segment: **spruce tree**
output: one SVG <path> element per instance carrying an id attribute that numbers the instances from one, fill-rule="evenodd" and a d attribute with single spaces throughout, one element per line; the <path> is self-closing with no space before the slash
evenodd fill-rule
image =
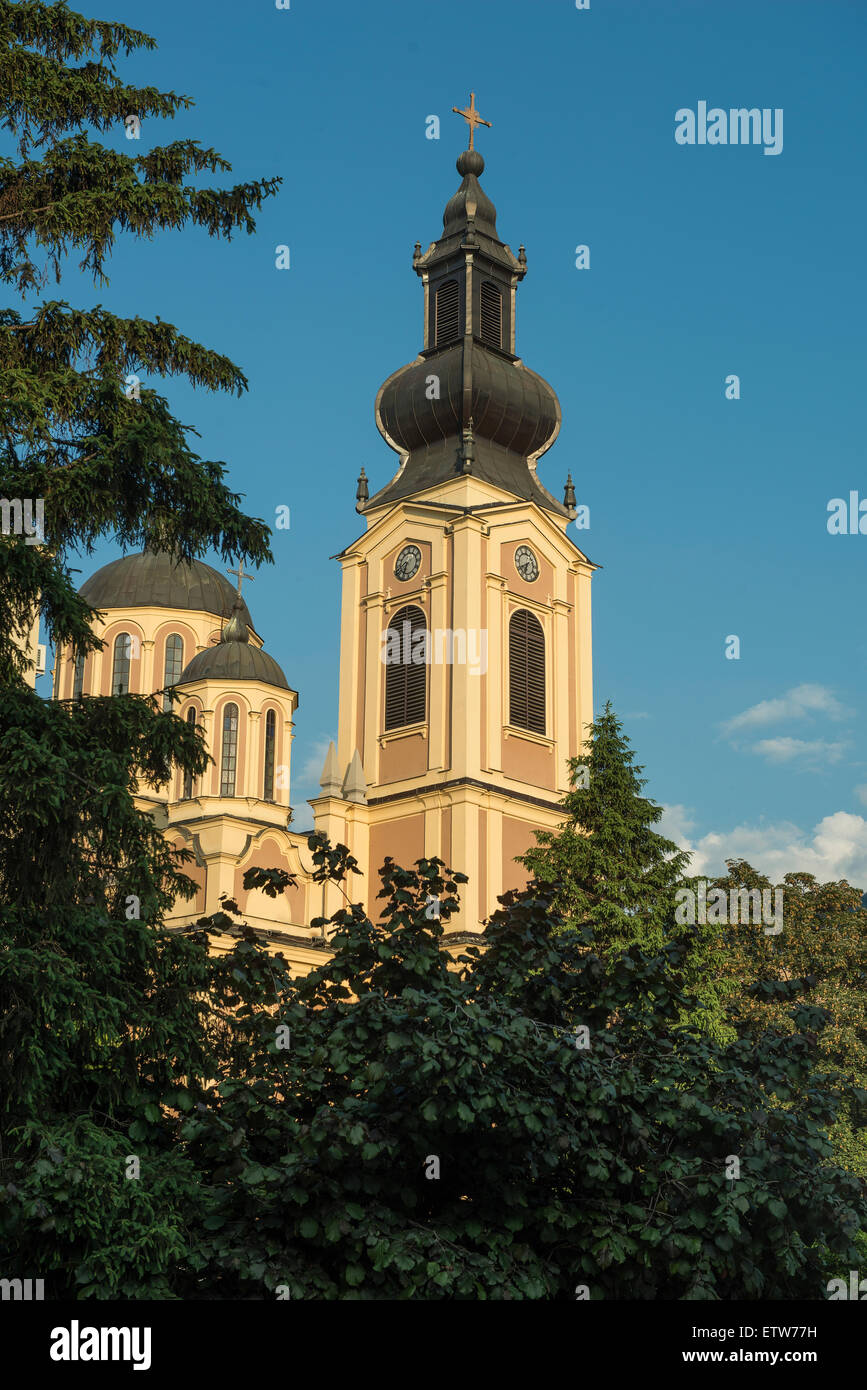
<path id="1" fill-rule="evenodd" d="M 44 1271 L 48 1295 L 171 1296 L 170 1272 L 183 1253 L 197 1189 L 188 1159 L 169 1138 L 163 1117 L 203 1104 L 217 1040 L 203 1022 L 209 968 L 206 942 L 167 933 L 161 925 L 166 905 L 187 888 L 183 853 L 173 852 L 134 798 L 139 779 L 164 785 L 176 766 L 200 776 L 208 762 L 200 737 L 152 697 L 130 695 L 46 703 L 25 683 L 24 639 L 38 610 L 48 642 L 85 652 L 98 647 L 89 606 L 78 596 L 69 563 L 107 537 L 127 548 L 150 547 L 186 559 L 217 549 L 225 559 L 269 560 L 268 527 L 244 514 L 219 462 L 200 458 L 159 387 L 171 375 L 212 391 L 243 392 L 246 378 L 229 358 L 184 336 L 170 323 L 42 297 L 50 277 L 58 280 L 71 252 L 100 285 L 117 235 L 143 239 L 189 226 L 223 239 L 254 230 L 253 213 L 280 183 L 270 178 L 224 188 L 200 188 L 198 175 L 230 170 L 224 157 L 190 139 L 147 147 L 156 122 L 192 105 L 188 97 L 124 83 L 116 70 L 117 57 L 156 47 L 152 37 L 121 24 L 87 19 L 62 4 L 0 2 L 0 123 L 15 144 L 0 160 L 0 279 L 17 302 L 0 309 L 0 496 L 9 503 L 10 524 L 0 539 L 0 1239 L 9 1276 Z M 14 502 L 44 508 L 41 529 L 28 537 L 16 525 Z M 143 139 L 116 151 L 98 137 L 140 120 Z M 140 1160 L 143 1180 L 133 1181 L 125 1166 L 130 1155 Z"/>
<path id="2" fill-rule="evenodd" d="M 569 761 L 572 787 L 562 802 L 568 818 L 557 832 L 536 831 L 537 845 L 521 857 L 521 861 L 540 882 L 559 884 L 556 905 L 568 930 L 587 922 L 593 925 L 598 950 L 611 953 L 637 942 L 647 949 L 658 949 L 672 932 L 675 893 L 690 857 L 653 829 L 662 816 L 662 808 L 642 794 L 642 767 L 634 764 L 631 747 L 609 701 L 599 719 L 589 725 L 586 755 Z"/>
<path id="3" fill-rule="evenodd" d="M 225 465 L 199 458 L 155 382 L 175 374 L 211 391 L 243 392 L 246 378 L 232 360 L 185 337 L 170 323 L 37 297 L 52 276 L 58 282 L 68 254 L 80 255 L 80 266 L 102 285 L 115 238 L 123 232 L 141 240 L 189 225 L 226 239 L 254 228 L 253 211 L 278 188 L 279 179 L 258 180 L 223 189 L 198 187 L 196 176 L 232 168 L 220 154 L 188 138 L 147 149 L 145 136 L 156 122 L 194 104 L 185 96 L 125 84 L 116 72 L 116 57 L 156 46 L 152 37 L 121 24 L 86 19 L 62 4 L 0 2 L 0 123 L 15 141 L 16 157 L 0 157 L 0 278 L 25 304 L 0 309 L 0 497 L 44 505 L 43 545 L 8 535 L 0 548 L 0 681 L 24 670 L 20 645 L 38 608 L 53 642 L 73 642 L 82 652 L 95 648 L 88 606 L 76 595 L 67 564 L 70 550 L 91 552 L 97 539 L 110 536 L 126 548 L 151 545 L 188 558 L 215 548 L 225 557 L 263 560 L 268 554 L 267 527 L 242 515 L 239 498 L 224 483 Z M 142 138 L 120 153 L 95 138 L 101 132 L 123 130 L 131 117 L 140 122 Z"/>

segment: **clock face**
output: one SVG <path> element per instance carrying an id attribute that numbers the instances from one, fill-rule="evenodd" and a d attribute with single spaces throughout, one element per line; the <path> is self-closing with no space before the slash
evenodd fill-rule
<path id="1" fill-rule="evenodd" d="M 400 552 L 397 558 L 394 571 L 396 577 L 402 581 L 406 581 L 413 577 L 419 568 L 421 561 L 421 553 L 418 547 L 414 545 L 407 545 Z"/>
<path id="2" fill-rule="evenodd" d="M 517 571 L 526 582 L 533 582 L 539 577 L 539 566 L 536 557 L 531 549 L 526 546 L 520 546 L 515 553 L 515 563 Z"/>

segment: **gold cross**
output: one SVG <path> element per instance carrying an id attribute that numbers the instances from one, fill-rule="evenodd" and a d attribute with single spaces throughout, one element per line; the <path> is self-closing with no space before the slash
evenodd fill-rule
<path id="1" fill-rule="evenodd" d="M 481 118 L 477 112 L 475 107 L 474 92 L 471 92 L 471 98 L 470 105 L 467 109 L 452 108 L 455 113 L 462 115 L 469 125 L 469 150 L 474 150 L 474 130 L 477 125 L 483 125 L 490 128 L 492 123 Z"/>
<path id="2" fill-rule="evenodd" d="M 237 575 L 238 580 L 237 591 L 239 598 L 241 595 L 242 578 L 247 578 L 249 582 L 255 582 L 255 577 L 245 572 L 243 566 L 243 561 L 239 559 L 239 565 L 238 569 L 226 571 L 231 575 Z"/>

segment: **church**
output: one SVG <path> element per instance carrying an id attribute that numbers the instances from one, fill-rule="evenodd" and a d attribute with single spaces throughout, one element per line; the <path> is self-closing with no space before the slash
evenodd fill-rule
<path id="1" fill-rule="evenodd" d="M 405 865 L 433 855 L 469 877 L 444 942 L 461 945 L 481 930 L 502 892 L 523 885 L 527 873 L 514 859 L 535 844 L 535 831 L 561 825 L 570 756 L 578 756 L 592 712 L 590 580 L 595 567 L 567 532 L 577 514 L 571 474 L 559 501 L 541 482 L 537 466 L 560 432 L 561 413 L 556 393 L 517 353 L 516 297 L 528 267 L 523 245 L 516 256 L 498 235 L 495 206 L 480 184 L 485 162 L 473 143 L 479 117 L 473 97 L 463 115 L 469 126 L 469 146 L 456 161 L 461 184 L 445 206 L 442 234 L 423 251 L 417 242 L 411 266 L 421 281 L 422 348 L 382 384 L 374 401 L 378 431 L 399 459 L 392 479 L 371 497 L 363 468 L 357 484 L 357 511 L 365 529 L 342 548 L 338 741 L 329 748 L 317 797 L 310 800 L 315 829 L 348 846 L 361 870 L 348 889 L 375 916 L 380 867 L 387 856 Z M 299 975 L 322 961 L 329 939 L 309 921 L 332 915 L 345 903 L 337 886 L 314 883 L 306 833 L 293 831 L 289 773 L 300 696 L 267 650 L 242 593 L 242 566 L 236 584 L 203 561 L 184 564 L 148 551 L 114 560 L 87 579 L 80 593 L 101 614 L 95 625 L 103 648 L 81 661 L 62 648 L 55 657 L 54 698 L 158 692 L 177 686 L 176 713 L 202 729 L 212 764 L 200 780 L 176 776 L 167 788 L 140 787 L 139 803 L 150 810 L 170 842 L 194 853 L 185 871 L 197 886 L 195 899 L 178 901 L 167 924 L 179 926 L 216 911 L 227 895 Z M 244 872 L 253 866 L 284 868 L 297 882 L 276 899 L 242 888 Z"/>

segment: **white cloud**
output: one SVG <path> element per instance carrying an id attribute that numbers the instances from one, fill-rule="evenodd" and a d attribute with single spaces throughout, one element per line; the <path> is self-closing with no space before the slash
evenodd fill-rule
<path id="1" fill-rule="evenodd" d="M 712 832 L 693 839 L 695 822 L 684 805 L 666 806 L 658 830 L 693 855 L 688 873 L 714 875 L 725 872 L 725 859 L 744 858 L 773 881 L 780 881 L 785 873 L 799 871 L 811 873 L 821 882 L 843 879 L 862 889 L 867 888 L 867 818 L 841 810 L 826 816 L 808 832 L 791 822 L 753 826 L 744 824 L 726 832 Z"/>
<path id="2" fill-rule="evenodd" d="M 663 805 L 663 815 L 656 827 L 658 833 L 674 841 L 684 848 L 691 848 L 689 842 L 695 822 L 685 806 L 681 804 Z"/>
<path id="3" fill-rule="evenodd" d="M 774 763 L 785 763 L 798 759 L 806 769 L 815 770 L 821 766 L 839 762 L 849 744 L 845 742 L 830 742 L 822 740 L 807 741 L 789 737 L 777 737 L 758 741 L 752 747 L 752 751 Z"/>
<path id="4" fill-rule="evenodd" d="M 301 814 L 311 815 L 310 810 L 305 806 L 301 809 L 303 803 L 309 798 L 320 795 L 320 781 L 330 741 L 336 742 L 335 736 L 327 735 L 315 741 L 305 761 L 297 769 L 293 767 L 291 781 L 291 793 L 293 805 L 299 808 Z"/>
<path id="5" fill-rule="evenodd" d="M 835 720 L 851 717 L 853 712 L 840 703 L 829 688 L 821 685 L 806 683 L 793 688 L 778 698 L 762 701 L 730 719 L 723 726 L 724 732 L 731 734 L 741 730 L 765 727 L 782 720 L 803 718 L 820 712 Z"/>
<path id="6" fill-rule="evenodd" d="M 867 805 L 867 784 L 862 784 L 854 788 L 854 794 L 863 804 Z"/>

